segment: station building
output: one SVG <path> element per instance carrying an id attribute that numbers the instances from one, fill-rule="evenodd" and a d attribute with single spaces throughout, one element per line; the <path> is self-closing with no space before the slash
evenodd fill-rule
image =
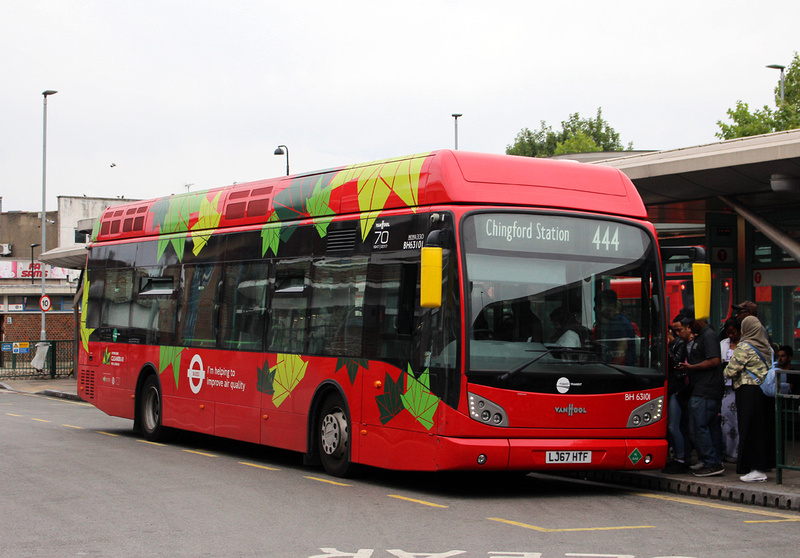
<path id="1" fill-rule="evenodd" d="M 633 181 L 644 201 L 651 221 L 655 223 L 661 245 L 703 245 L 712 268 L 712 291 L 711 324 L 718 327 L 729 313 L 731 305 L 748 299 L 759 305 L 759 318 L 767 328 L 774 342 L 800 349 L 800 130 L 792 130 L 666 151 L 640 153 L 596 162 L 618 168 Z"/>

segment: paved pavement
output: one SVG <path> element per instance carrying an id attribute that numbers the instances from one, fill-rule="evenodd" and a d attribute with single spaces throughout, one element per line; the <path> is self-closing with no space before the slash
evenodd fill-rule
<path id="1" fill-rule="evenodd" d="M 735 464 L 725 464 L 726 470 L 722 475 L 711 477 L 695 477 L 690 473 L 686 474 L 670 475 L 655 471 L 649 472 L 599 471 L 580 473 L 566 473 L 565 476 L 639 489 L 702 497 L 736 503 L 800 511 L 800 471 L 783 470 L 783 483 L 777 485 L 775 471 L 768 472 L 768 481 L 760 483 L 743 483 L 735 472 Z M 77 382 L 74 376 L 51 379 L 8 379 L 0 378 L 0 389 L 57 397 L 80 401 L 77 391 Z M 800 456 L 796 456 L 795 463 L 800 464 Z"/>

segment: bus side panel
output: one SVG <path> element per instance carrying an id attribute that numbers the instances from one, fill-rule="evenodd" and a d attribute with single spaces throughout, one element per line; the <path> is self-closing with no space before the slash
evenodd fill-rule
<path id="1" fill-rule="evenodd" d="M 307 417 L 304 415 L 276 410 L 263 409 L 260 423 L 260 440 L 261 444 L 293 451 L 307 452 L 306 437 Z"/>
<path id="2" fill-rule="evenodd" d="M 233 405 L 221 403 L 216 403 L 215 422 L 214 434 L 218 436 L 239 440 L 252 443 L 259 443 L 260 437 L 261 416 L 260 409 L 238 405 Z"/>
<path id="3" fill-rule="evenodd" d="M 164 426 L 208 434 L 214 434 L 214 416 L 215 406 L 213 402 L 201 401 L 181 397 L 162 395 L 162 422 Z"/>
<path id="4" fill-rule="evenodd" d="M 135 402 L 133 396 L 135 391 L 100 383 L 96 388 L 96 396 L 95 403 L 96 407 L 109 415 L 134 420 Z"/>
<path id="5" fill-rule="evenodd" d="M 436 462 L 437 454 L 437 437 L 433 434 L 425 432 L 415 432 L 387 427 L 364 425 L 363 429 L 358 435 L 359 462 L 368 465 L 387 469 L 400 470 L 433 471 L 438 469 Z"/>

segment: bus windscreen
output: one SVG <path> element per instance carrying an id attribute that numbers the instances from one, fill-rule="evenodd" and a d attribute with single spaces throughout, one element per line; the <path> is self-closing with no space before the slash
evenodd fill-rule
<path id="1" fill-rule="evenodd" d="M 558 393 L 558 380 L 568 374 L 573 384 L 569 393 L 595 394 L 650 389 L 664 384 L 660 347 L 664 332 L 653 304 L 655 291 L 660 288 L 656 249 L 646 230 L 612 220 L 535 214 L 503 213 L 484 213 L 467 216 L 464 228 L 468 313 L 468 376 L 471 382 L 538 393 Z"/>

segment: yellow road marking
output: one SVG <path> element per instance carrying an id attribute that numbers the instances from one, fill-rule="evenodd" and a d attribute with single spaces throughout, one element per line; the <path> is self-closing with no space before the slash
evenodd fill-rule
<path id="1" fill-rule="evenodd" d="M 62 424 L 62 426 L 75 429 L 83 429 L 83 427 L 72 425 L 66 424 Z"/>
<path id="2" fill-rule="evenodd" d="M 6 413 L 6 415 L 14 417 L 22 417 L 22 415 L 20 415 L 12 413 Z"/>
<path id="3" fill-rule="evenodd" d="M 49 423 L 52 421 L 42 419 L 34 418 L 31 419 L 31 420 L 39 422 Z"/>
<path id="4" fill-rule="evenodd" d="M 182 451 L 189 453 L 200 455 L 208 457 L 219 457 L 216 455 L 204 452 L 192 450 L 185 449 Z"/>
<path id="5" fill-rule="evenodd" d="M 136 441 L 143 443 L 156 446 L 161 446 L 161 447 L 165 446 L 165 444 L 140 439 Z"/>
<path id="6" fill-rule="evenodd" d="M 391 495 L 390 493 L 389 497 L 407 501 L 424 505 L 432 507 L 443 508 L 448 508 L 448 506 L 425 501 L 401 496 L 399 495 Z"/>
<path id="7" fill-rule="evenodd" d="M 251 467 L 268 470 L 274 471 L 278 471 L 281 469 L 251 463 L 245 462 L 239 462 L 239 464 Z"/>
<path id="8" fill-rule="evenodd" d="M 574 528 L 552 529 L 535 526 L 519 522 L 498 518 L 486 518 L 489 520 L 508 524 L 541 532 L 565 532 L 588 531 L 597 531 L 618 530 L 637 529 L 654 528 L 654 526 L 645 525 L 641 526 L 627 526 L 607 527 L 585 528 Z"/>
<path id="9" fill-rule="evenodd" d="M 790 519 L 786 519 L 766 520 L 744 520 L 743 523 L 771 523 L 792 522 L 800 522 L 800 518 L 794 518 Z"/>
<path id="10" fill-rule="evenodd" d="M 800 517 L 793 515 L 789 515 L 771 511 L 724 504 L 674 496 L 646 493 L 630 493 L 639 496 L 694 505 L 699 506 L 730 511 L 738 512 L 777 518 L 784 520 L 800 521 Z"/>
<path id="11" fill-rule="evenodd" d="M 303 477 L 307 479 L 339 486 L 353 486 L 350 484 L 342 483 L 316 477 L 309 476 L 305 476 Z"/>
<path id="12" fill-rule="evenodd" d="M 108 436 L 114 437 L 118 437 L 119 435 L 107 432 L 101 431 L 96 431 L 97 433 L 102 434 Z"/>

